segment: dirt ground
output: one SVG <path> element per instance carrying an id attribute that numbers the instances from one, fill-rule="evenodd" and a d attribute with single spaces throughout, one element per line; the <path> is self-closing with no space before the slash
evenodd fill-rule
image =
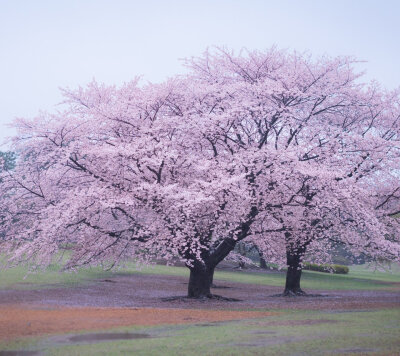
<path id="1" fill-rule="evenodd" d="M 88 283 L 66 288 L 55 288 L 49 285 L 44 288 L 33 290 L 0 290 L 0 307 L 8 304 L 57 306 L 70 307 L 118 307 L 141 308 L 145 307 L 156 308 L 218 309 L 264 308 L 271 309 L 312 309 L 327 310 L 350 309 L 361 309 L 392 307 L 400 307 L 400 291 L 386 290 L 342 290 L 320 291 L 314 290 L 309 292 L 322 294 L 324 297 L 307 297 L 285 298 L 270 297 L 273 295 L 282 292 L 282 287 L 276 287 L 254 284 L 244 284 L 227 281 L 216 281 L 218 288 L 212 289 L 213 293 L 226 297 L 239 299 L 239 302 L 229 302 L 217 300 L 184 300 L 162 301 L 162 299 L 174 296 L 184 296 L 187 292 L 187 278 L 174 276 L 129 274 L 130 275 L 116 275 L 112 278 L 104 280 L 89 281 Z"/>
<path id="2" fill-rule="evenodd" d="M 0 290 L 0 340 L 24 336 L 82 330 L 91 330 L 119 326 L 209 322 L 253 318 L 271 315 L 265 312 L 245 312 L 239 310 L 244 308 L 267 309 L 315 309 L 336 312 L 354 311 L 358 310 L 363 311 L 378 308 L 400 308 L 400 292 L 391 290 L 369 291 L 313 291 L 313 293 L 322 293 L 322 297 L 279 298 L 270 296 L 282 291 L 282 287 L 277 287 L 216 281 L 220 288 L 213 289 L 213 293 L 242 300 L 235 302 L 216 300 L 208 300 L 202 301 L 185 299 L 181 300 L 163 301 L 162 298 L 186 294 L 187 279 L 183 277 L 133 274 L 131 275 L 117 275 L 111 279 L 92 281 L 84 285 L 66 288 L 56 288 L 50 285 L 45 288 L 33 290 Z"/>
<path id="3" fill-rule="evenodd" d="M 198 310 L 189 309 L 125 308 L 75 308 L 37 309 L 16 305 L 0 306 L 0 340 L 7 340 L 19 337 L 68 332 L 84 330 L 95 330 L 116 327 L 136 325 L 147 325 L 200 323 L 264 317 L 272 315 L 272 313 L 264 312 L 240 311 Z"/>

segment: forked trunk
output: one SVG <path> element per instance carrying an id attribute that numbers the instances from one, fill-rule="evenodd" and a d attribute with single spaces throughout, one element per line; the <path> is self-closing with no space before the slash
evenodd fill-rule
<path id="1" fill-rule="evenodd" d="M 212 295 L 210 290 L 213 280 L 214 267 L 212 268 L 202 265 L 195 264 L 195 266 L 190 268 L 190 276 L 188 288 L 188 298 L 210 298 Z"/>
<path id="2" fill-rule="evenodd" d="M 296 296 L 305 295 L 306 293 L 301 289 L 300 284 L 301 279 L 302 269 L 301 263 L 304 256 L 304 250 L 298 250 L 294 252 L 287 251 L 287 268 L 285 289 L 283 294 L 287 296 Z"/>
<path id="3" fill-rule="evenodd" d="M 237 229 L 236 228 L 237 234 L 233 237 L 231 236 L 226 238 L 217 246 L 211 251 L 207 249 L 201 256 L 202 262 L 193 257 L 193 266 L 188 266 L 190 269 L 190 277 L 188 287 L 188 298 L 222 298 L 226 300 L 233 300 L 233 298 L 225 298 L 214 295 L 212 295 L 210 290 L 213 280 L 213 275 L 215 267 L 234 249 L 238 241 L 242 240 L 249 235 L 250 228 L 258 213 L 258 210 L 256 206 L 252 206 L 247 217 L 246 221 L 240 223 Z M 186 258 L 189 257 L 185 255 Z"/>

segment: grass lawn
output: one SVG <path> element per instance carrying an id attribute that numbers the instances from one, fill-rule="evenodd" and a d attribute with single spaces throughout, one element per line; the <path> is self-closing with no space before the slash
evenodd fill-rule
<path id="1" fill-rule="evenodd" d="M 396 287 L 400 280 L 400 268 L 394 266 L 391 272 L 386 272 L 374 271 L 363 266 L 351 266 L 349 274 L 345 275 L 334 274 L 310 271 L 303 271 L 302 278 L 302 287 L 306 289 L 313 289 L 332 290 L 336 289 L 347 290 L 369 290 Z M 220 280 L 244 283 L 250 283 L 274 286 L 284 286 L 285 282 L 285 272 L 264 273 L 247 271 L 246 270 L 230 272 L 217 270 L 215 274 L 215 280 Z M 158 266 L 147 267 L 135 273 L 185 276 L 189 277 L 189 272 L 187 268 L 183 267 L 164 266 L 156 265 Z"/>
<path id="2" fill-rule="evenodd" d="M 53 336 L 0 344 L 0 350 L 37 350 L 49 355 L 112 355 L 116 354 L 133 355 L 322 355 L 364 354 L 373 355 L 395 355 L 400 353 L 400 310 L 384 310 L 364 312 L 329 313 L 317 311 L 291 311 L 281 311 L 280 315 L 266 318 L 193 325 L 175 325 L 151 327 L 136 327 L 112 329 L 107 332 L 127 332 L 147 334 L 150 338 L 142 339 L 113 341 L 93 343 L 83 342 L 66 345 L 71 335 Z"/>
<path id="3" fill-rule="evenodd" d="M 100 332 L 129 332 L 146 334 L 148 338 L 139 339 L 96 342 L 71 342 L 71 334 L 47 336 L 0 342 L 0 350 L 26 350 L 37 351 L 45 355 L 112 355 L 116 354 L 131 355 L 328 355 L 400 355 L 400 309 L 393 309 L 359 311 L 277 310 L 279 315 L 255 319 L 190 325 L 165 325 L 149 327 L 139 326 L 105 330 Z M 182 267 L 156 266 L 136 270 L 133 265 L 128 265 L 124 270 L 113 272 L 106 272 L 98 268 L 88 268 L 75 273 L 58 273 L 58 266 L 53 266 L 45 271 L 23 278 L 27 271 L 24 266 L 1 271 L 0 289 L 21 288 L 25 289 L 46 288 L 53 286 L 69 288 L 95 279 L 112 277 L 113 273 L 132 273 L 188 276 L 188 270 Z M 397 266 L 392 273 L 376 272 L 366 269 L 362 266 L 351 267 L 349 275 L 337 275 L 308 271 L 304 272 L 302 286 L 307 289 L 378 290 L 384 288 L 400 289 L 400 270 Z M 244 283 L 254 283 L 284 287 L 284 273 L 266 273 L 243 271 L 217 271 L 214 279 Z"/>
<path id="4" fill-rule="evenodd" d="M 109 277 L 116 272 L 104 271 L 99 267 L 82 269 L 78 272 L 59 272 L 61 266 L 53 265 L 44 270 L 28 274 L 28 268 L 24 266 L 18 266 L 10 269 L 0 270 L 0 289 L 30 289 L 54 287 L 56 285 L 68 287 L 94 279 L 97 279 Z"/>
<path id="5" fill-rule="evenodd" d="M 54 265 L 43 271 L 27 275 L 28 269 L 22 266 L 4 270 L 0 270 L 0 289 L 6 289 L 10 288 L 17 289 L 47 288 L 55 285 L 70 287 L 74 285 L 87 282 L 89 280 L 106 278 L 110 277 L 115 273 L 129 273 L 152 274 L 182 276 L 189 277 L 189 270 L 184 267 L 179 267 L 158 265 L 146 267 L 137 270 L 133 264 L 128 264 L 125 268 L 115 271 L 105 271 L 98 267 L 81 269 L 78 273 L 72 272 L 59 272 L 59 266 Z M 386 272 L 374 271 L 363 266 L 352 266 L 348 275 L 341 275 L 309 271 L 303 271 L 302 280 L 302 285 L 303 289 L 340 290 L 373 290 L 394 287 L 398 287 L 400 282 L 400 268 L 394 265 L 391 272 Z M 220 280 L 244 283 L 250 283 L 274 286 L 284 286 L 285 278 L 284 272 L 262 273 L 243 270 L 244 271 L 216 271 L 215 276 L 215 280 Z"/>

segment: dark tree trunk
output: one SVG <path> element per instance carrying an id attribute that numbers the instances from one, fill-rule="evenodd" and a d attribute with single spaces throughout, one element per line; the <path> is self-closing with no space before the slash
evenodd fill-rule
<path id="1" fill-rule="evenodd" d="M 214 268 L 210 267 L 205 264 L 198 263 L 196 262 L 193 267 L 190 267 L 190 276 L 188 288 L 188 298 L 208 298 L 213 297 L 210 290 L 213 280 Z"/>
<path id="2" fill-rule="evenodd" d="M 260 255 L 260 268 L 265 269 L 267 269 L 267 264 L 265 259 Z"/>
<path id="3" fill-rule="evenodd" d="M 214 270 L 212 271 L 211 280 L 211 287 L 214 288 L 216 287 L 214 283 L 213 282 L 214 274 Z"/>
<path id="4" fill-rule="evenodd" d="M 285 289 L 283 295 L 288 296 L 299 296 L 307 294 L 301 289 L 300 284 L 301 277 L 302 271 L 302 265 L 301 265 L 305 252 L 305 248 L 299 248 L 294 251 L 288 249 L 286 254 L 287 256 L 287 268 Z"/>
<path id="5" fill-rule="evenodd" d="M 240 223 L 237 230 L 236 238 L 230 237 L 225 238 L 216 248 L 211 251 L 204 251 L 201 257 L 202 261 L 197 260 L 193 258 L 193 266 L 188 266 L 190 270 L 190 277 L 188 287 L 188 298 L 215 298 L 227 300 L 235 300 L 232 298 L 225 298 L 214 295 L 212 295 L 210 290 L 213 280 L 214 269 L 235 247 L 237 243 L 247 237 L 249 233 L 251 225 L 258 213 L 258 209 L 253 206 L 250 210 L 247 221 Z M 192 257 L 185 255 L 185 257 Z"/>
<path id="6" fill-rule="evenodd" d="M 259 249 L 257 245 L 254 246 L 256 250 L 257 251 L 259 256 L 259 260 L 260 268 L 265 269 L 267 269 L 268 268 L 267 263 L 263 255 L 263 252 Z"/>

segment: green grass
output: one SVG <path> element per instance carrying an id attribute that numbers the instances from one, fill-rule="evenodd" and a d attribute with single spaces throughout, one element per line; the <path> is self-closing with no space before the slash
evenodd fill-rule
<path id="1" fill-rule="evenodd" d="M 47 288 L 56 285 L 69 287 L 81 284 L 91 280 L 112 277 L 114 273 L 126 273 L 153 274 L 189 277 L 189 270 L 184 267 L 165 266 L 159 265 L 145 267 L 138 270 L 133 263 L 128 263 L 125 268 L 117 271 L 105 271 L 98 267 L 82 269 L 77 273 L 73 272 L 59 272 L 59 266 L 54 265 L 45 270 L 29 275 L 24 279 L 28 271 L 27 267 L 22 266 L 0 271 L 1 276 L 0 281 L 0 289 L 7 289 L 11 288 L 22 289 Z M 375 271 L 367 269 L 363 266 L 350 267 L 350 273 L 346 275 L 340 275 L 309 271 L 304 271 L 302 277 L 302 287 L 306 289 L 335 290 L 333 289 L 346 290 L 354 289 L 357 290 L 374 290 L 399 287 L 400 279 L 400 268 L 395 266 L 392 273 Z M 277 272 L 269 273 L 245 271 L 216 271 L 215 276 L 216 281 L 220 280 L 243 283 L 248 283 L 275 286 L 283 286 L 285 281 L 285 276 L 284 272 Z"/>
<path id="2" fill-rule="evenodd" d="M 24 343 L 0 344 L 0 350 L 15 350 L 22 345 L 25 350 L 39 350 L 49 355 L 112 355 L 116 354 L 131 355 L 264 355 L 336 355 L 351 354 L 392 355 L 400 353 L 400 311 L 392 309 L 366 312 L 331 313 L 316 311 L 286 311 L 278 315 L 265 318 L 199 325 L 178 325 L 150 327 L 119 328 L 111 331 L 139 332 L 148 334 L 152 337 L 148 339 L 126 340 L 88 344 L 67 345 L 65 339 L 50 337 L 36 338 Z M 297 321 L 297 325 L 283 325 L 290 321 Z M 314 322 L 320 320 L 319 324 Z"/>
<path id="3" fill-rule="evenodd" d="M 67 336 L 26 338 L 9 342 L 0 342 L 0 350 L 37 350 L 49 355 L 112 355 L 116 354 L 133 355 L 292 355 L 333 355 L 354 354 L 389 355 L 400 354 L 400 309 L 386 309 L 363 312 L 348 311 L 344 313 L 321 311 L 293 310 L 278 310 L 280 314 L 265 318 L 199 325 L 176 325 L 170 326 L 118 328 L 107 331 L 127 331 L 151 334 L 151 339 L 126 340 L 88 344 L 69 344 L 65 341 Z M 28 269 L 22 266 L 0 271 L 0 289 L 15 288 L 47 288 L 53 286 L 68 288 L 101 278 L 110 278 L 116 273 L 130 273 L 170 275 L 188 277 L 188 268 L 155 265 L 137 270 L 133 264 L 128 264 L 124 269 L 114 272 L 107 272 L 97 268 L 82 269 L 77 273 L 59 273 L 59 266 L 54 265 L 44 271 L 29 275 L 24 281 Z M 400 289 L 400 269 L 396 266 L 391 273 L 368 270 L 363 266 L 351 267 L 349 275 L 338 275 L 307 271 L 303 275 L 302 287 L 306 289 L 371 289 L 392 288 Z M 243 271 L 217 271 L 214 279 L 243 283 L 253 283 L 284 287 L 284 273 L 266 273 Z M 305 321 L 320 319 L 323 323 L 300 325 Z M 299 325 L 281 325 L 289 320 L 299 320 Z M 280 325 L 271 325 L 277 321 Z"/>
<path id="4" fill-rule="evenodd" d="M 377 281 L 392 282 L 400 282 L 400 265 L 393 264 L 390 270 L 386 271 L 382 271 L 371 269 L 373 268 L 368 268 L 364 265 L 352 266 L 350 268 L 351 275 L 355 278 L 372 279 Z"/>
<path id="5" fill-rule="evenodd" d="M 44 270 L 33 273 L 28 273 L 29 271 L 26 266 L 19 266 L 7 269 L 0 270 L 0 289 L 23 289 L 46 288 L 54 287 L 54 285 L 62 285 L 68 287 L 86 282 L 90 280 L 109 277 L 113 275 L 113 272 L 102 270 L 100 267 L 83 269 L 78 272 L 60 272 L 60 266 L 53 265 Z"/>
<path id="6" fill-rule="evenodd" d="M 359 290 L 384 289 L 382 288 L 399 287 L 396 283 L 400 283 L 400 269 L 395 267 L 393 273 L 385 272 L 375 272 L 362 266 L 350 267 L 350 273 L 346 275 L 340 275 L 309 271 L 303 271 L 302 278 L 302 287 L 306 289 L 312 289 L 333 290 L 335 289 L 348 290 L 354 289 Z M 281 272 L 265 273 L 245 271 L 230 272 L 226 271 L 216 271 L 215 276 L 216 281 L 220 280 L 227 281 L 275 286 L 283 286 L 285 282 L 285 273 Z M 136 273 L 149 274 L 173 275 L 178 276 L 189 276 L 188 269 L 183 267 L 163 266 L 158 266 L 147 267 Z"/>

